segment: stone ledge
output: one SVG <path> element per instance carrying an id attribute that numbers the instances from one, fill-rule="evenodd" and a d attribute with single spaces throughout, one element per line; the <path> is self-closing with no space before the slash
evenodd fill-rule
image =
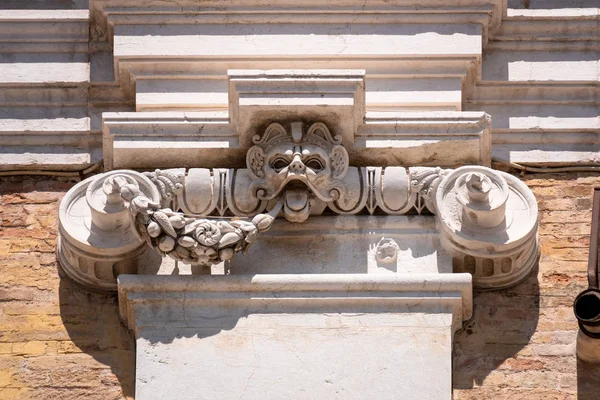
<path id="1" fill-rule="evenodd" d="M 118 287 L 120 314 L 131 330 L 136 331 L 142 327 L 170 325 L 193 327 L 194 323 L 183 314 L 146 311 L 140 314 L 136 306 L 159 304 L 168 309 L 183 302 L 192 302 L 201 308 L 203 302 L 243 302 L 253 309 L 252 303 L 258 303 L 257 311 L 264 310 L 264 302 L 268 303 L 271 310 L 278 303 L 284 307 L 290 302 L 303 306 L 331 303 L 341 306 L 345 304 L 360 305 L 376 304 L 394 309 L 409 309 L 419 307 L 451 311 L 454 316 L 454 330 L 460 329 L 462 321 L 468 320 L 472 313 L 472 279 L 470 274 L 425 274 L 412 273 L 389 275 L 343 274 L 268 274 L 213 276 L 200 275 L 182 276 L 121 275 L 118 279 Z"/>
<path id="2" fill-rule="evenodd" d="M 106 169 L 123 168 L 153 169 L 159 167 L 191 167 L 200 162 L 204 165 L 213 166 L 222 166 L 222 159 L 227 156 L 244 156 L 239 147 L 239 140 L 230 123 L 226 113 L 196 112 L 140 112 L 134 113 L 126 112 L 124 113 L 103 113 L 103 133 L 104 161 Z M 215 149 L 220 149 L 219 154 L 215 154 Z"/>
<path id="3" fill-rule="evenodd" d="M 242 159 L 245 151 L 239 143 L 250 140 L 240 136 L 235 130 L 226 112 L 172 112 L 103 113 L 105 166 L 107 170 L 119 168 L 149 169 L 179 167 L 239 167 L 234 161 Z M 378 113 L 368 113 L 364 124 L 357 130 L 354 145 L 343 143 L 357 165 L 397 165 L 399 159 L 404 165 L 417 165 L 450 167 L 462 164 L 474 164 L 489 165 L 490 133 L 491 122 L 488 115 L 483 112 L 384 112 Z M 219 149 L 219 154 L 215 155 L 215 149 Z"/>
<path id="4" fill-rule="evenodd" d="M 425 394 L 428 399 L 449 399 L 452 380 L 451 358 L 453 334 L 472 313 L 470 274 L 410 274 L 378 277 L 356 274 L 257 275 L 240 276 L 146 276 L 122 275 L 119 279 L 120 314 L 137 336 L 136 395 L 146 399 L 164 398 L 167 393 L 179 392 L 186 399 L 194 399 L 207 390 L 218 391 L 222 399 L 261 398 L 267 393 L 273 398 L 293 398 L 308 392 L 319 398 L 331 398 L 342 392 L 352 397 L 417 399 Z M 429 374 L 436 375 L 436 385 L 425 383 Z M 226 370 L 229 380 L 218 379 Z"/>

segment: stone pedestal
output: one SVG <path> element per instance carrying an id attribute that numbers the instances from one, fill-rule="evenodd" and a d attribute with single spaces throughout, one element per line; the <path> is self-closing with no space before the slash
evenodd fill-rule
<path id="1" fill-rule="evenodd" d="M 168 277 L 124 275 L 119 278 L 119 300 L 122 315 L 137 337 L 136 397 L 140 399 L 165 399 L 177 394 L 178 399 L 347 399 L 352 398 L 403 399 L 451 399 L 451 360 L 453 334 L 471 314 L 471 276 L 467 274 L 405 274 L 383 275 L 351 274 L 321 274 L 283 275 L 201 276 L 174 276 Z"/>

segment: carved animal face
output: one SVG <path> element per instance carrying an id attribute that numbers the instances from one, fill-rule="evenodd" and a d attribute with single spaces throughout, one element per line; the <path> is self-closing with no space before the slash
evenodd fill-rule
<path id="1" fill-rule="evenodd" d="M 343 180 L 348 168 L 348 153 L 340 144 L 342 139 L 332 137 L 326 126 L 321 123 L 314 123 L 303 136 L 301 123 L 292 123 L 292 133 L 287 133 L 281 124 L 270 124 L 262 138 L 254 138 L 255 145 L 247 153 L 247 164 L 254 181 L 250 191 L 260 200 L 271 200 L 281 195 L 284 196 L 284 214 L 287 219 L 294 222 L 304 221 L 309 216 L 310 200 L 313 196 L 325 202 L 330 202 L 339 198 L 344 190 Z"/>

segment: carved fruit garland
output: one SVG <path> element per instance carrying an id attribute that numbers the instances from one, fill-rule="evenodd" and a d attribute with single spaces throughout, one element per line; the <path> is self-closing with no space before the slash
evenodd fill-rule
<path id="1" fill-rule="evenodd" d="M 258 214 L 251 221 L 241 220 L 212 220 L 187 216 L 182 213 L 175 212 L 168 208 L 160 209 L 157 203 L 152 202 L 143 195 L 138 188 L 132 185 L 123 185 L 120 190 L 122 198 L 129 201 L 129 209 L 134 220 L 135 229 L 139 236 L 163 255 L 185 263 L 208 266 L 232 259 L 236 252 L 246 252 L 249 247 L 257 238 L 257 233 L 269 230 L 275 218 L 269 214 Z"/>
<path id="2" fill-rule="evenodd" d="M 149 222 L 145 225 L 145 229 L 152 245 L 157 248 L 163 255 L 167 255 L 176 260 L 191 264 L 210 265 L 230 260 L 236 252 L 246 252 L 249 247 L 256 239 L 258 233 L 269 229 L 274 218 L 267 214 L 259 214 L 250 221 L 236 220 L 231 221 L 190 218 L 169 209 L 162 209 L 148 212 Z"/>

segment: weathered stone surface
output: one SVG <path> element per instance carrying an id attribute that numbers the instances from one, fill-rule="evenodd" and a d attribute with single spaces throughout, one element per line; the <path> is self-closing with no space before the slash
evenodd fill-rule
<path id="1" fill-rule="evenodd" d="M 181 399 L 210 398 L 216 391 L 222 399 L 301 398 L 358 398 L 451 399 L 451 346 L 453 330 L 470 315 L 471 278 L 470 274 L 393 274 L 379 275 L 338 273 L 334 274 L 269 274 L 218 276 L 156 276 L 124 275 L 119 278 L 120 308 L 137 337 L 136 394 L 145 399 L 162 399 L 176 392 Z M 436 376 L 436 384 L 430 384 L 429 375 Z M 228 380 L 221 379 L 223 371 L 227 371 Z"/>

